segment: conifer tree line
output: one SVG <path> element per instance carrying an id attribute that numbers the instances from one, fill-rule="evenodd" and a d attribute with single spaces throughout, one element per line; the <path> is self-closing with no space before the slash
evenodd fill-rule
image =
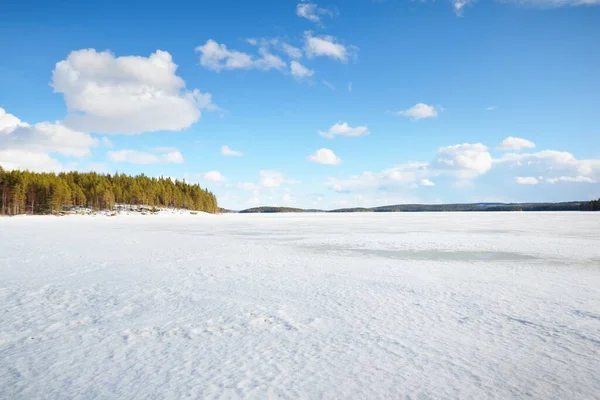
<path id="1" fill-rule="evenodd" d="M 585 211 L 600 211 L 600 199 L 596 200 L 593 200 L 589 202 L 585 202 L 581 204 L 580 210 Z"/>
<path id="2" fill-rule="evenodd" d="M 215 213 L 219 211 L 216 197 L 212 193 L 196 184 L 189 184 L 184 181 L 173 181 L 169 178 L 151 178 L 144 175 L 130 176 L 123 174 L 99 174 L 94 172 L 40 173 L 16 170 L 7 171 L 0 167 L 0 215 L 37 214 L 57 213 L 75 207 L 87 207 L 99 210 L 111 210 L 115 204 L 134 205 L 144 205 L 156 207 L 173 207 Z"/>

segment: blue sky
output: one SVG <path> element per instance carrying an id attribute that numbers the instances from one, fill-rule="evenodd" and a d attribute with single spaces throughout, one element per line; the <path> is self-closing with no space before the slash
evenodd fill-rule
<path id="1" fill-rule="evenodd" d="M 10 2 L 0 13 L 0 158 L 2 167 L 58 171 L 71 169 L 163 175 L 199 183 L 216 193 L 222 206 L 237 209 L 260 205 L 281 205 L 325 208 L 410 203 L 580 200 L 600 197 L 600 0 L 441 1 L 359 0 L 321 2 L 261 1 L 123 3 L 117 2 Z"/>

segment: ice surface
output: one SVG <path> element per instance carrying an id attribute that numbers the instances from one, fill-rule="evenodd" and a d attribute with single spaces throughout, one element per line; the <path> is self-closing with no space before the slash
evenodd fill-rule
<path id="1" fill-rule="evenodd" d="M 0 399 L 115 398 L 366 398 L 498 398 L 591 399 L 600 397 L 600 213 L 418 213 L 362 214 L 188 215 L 26 217 L 0 218 Z"/>

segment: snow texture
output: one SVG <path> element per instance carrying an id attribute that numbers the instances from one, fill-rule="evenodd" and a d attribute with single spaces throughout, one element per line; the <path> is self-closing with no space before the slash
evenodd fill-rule
<path id="1" fill-rule="evenodd" d="M 305 399 L 496 398 L 593 399 L 600 394 L 600 213 L 455 213 L 216 215 L 198 214 L 38 217 L 0 218 L 0 399 L 71 398 L 95 399 L 264 398 Z"/>

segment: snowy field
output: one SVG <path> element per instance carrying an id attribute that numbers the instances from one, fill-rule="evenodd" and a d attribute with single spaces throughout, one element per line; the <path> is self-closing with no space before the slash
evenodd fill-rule
<path id="1" fill-rule="evenodd" d="M 0 399 L 93 399 L 268 398 L 303 399 L 497 398 L 600 399 L 600 213 L 560 213 L 450 213 L 219 215 L 139 215 L 0 218 Z"/>

